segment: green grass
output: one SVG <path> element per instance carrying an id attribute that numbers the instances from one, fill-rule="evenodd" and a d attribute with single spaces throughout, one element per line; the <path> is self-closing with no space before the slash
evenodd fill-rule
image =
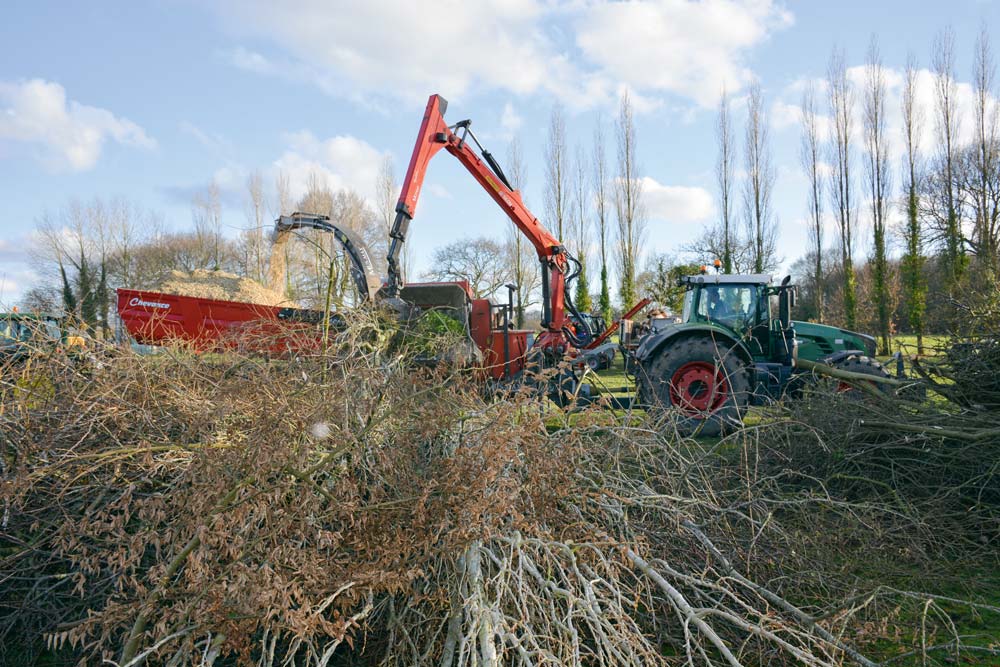
<path id="1" fill-rule="evenodd" d="M 917 337 L 914 335 L 897 335 L 892 337 L 891 344 L 893 352 L 902 351 L 905 355 L 916 354 L 917 350 Z M 936 350 L 940 348 L 948 342 L 949 337 L 944 335 L 925 335 L 923 339 L 926 355 L 933 356 Z"/>
<path id="2" fill-rule="evenodd" d="M 597 378 L 594 382 L 603 390 L 604 387 L 613 388 L 623 387 L 627 386 L 633 389 L 634 385 L 634 379 L 626 376 L 624 368 L 624 360 L 621 354 L 617 353 L 610 368 L 596 372 Z"/>
<path id="3" fill-rule="evenodd" d="M 1000 665 L 1000 656 L 975 648 L 1000 649 L 1000 613 L 993 610 L 961 603 L 956 600 L 964 600 L 995 608 L 1000 607 L 1000 575 L 995 566 L 985 563 L 942 562 L 937 563 L 937 572 L 913 572 L 889 581 L 877 572 L 858 572 L 860 578 L 869 580 L 873 584 L 886 584 L 901 590 L 918 591 L 924 594 L 901 598 L 893 611 L 888 631 L 896 637 L 883 637 L 871 642 L 866 648 L 871 657 L 902 667 L 930 667 L 940 665 Z M 919 648 L 924 641 L 929 646 L 940 646 L 952 642 L 957 633 L 965 649 L 956 663 L 953 648 L 939 648 L 928 652 L 926 663 L 920 653 L 901 657 Z"/>

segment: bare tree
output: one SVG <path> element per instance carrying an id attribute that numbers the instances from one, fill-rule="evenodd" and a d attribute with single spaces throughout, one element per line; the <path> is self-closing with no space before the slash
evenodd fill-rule
<path id="1" fill-rule="evenodd" d="M 639 177 L 636 153 L 636 133 L 631 102 L 626 91 L 621 98 L 616 128 L 617 132 L 617 174 L 614 184 L 614 196 L 617 225 L 618 260 L 620 280 L 620 292 L 623 308 L 629 308 L 636 300 L 636 282 L 638 261 L 645 232 L 645 212 L 642 202 L 642 182 Z"/>
<path id="2" fill-rule="evenodd" d="M 157 238 L 161 234 L 162 222 L 159 216 L 151 212 L 145 211 L 135 204 L 125 199 L 116 199 L 109 205 L 111 251 L 113 259 L 110 271 L 114 285 L 128 287 L 134 285 L 141 276 L 135 265 L 134 256 L 136 249 L 145 243 Z"/>
<path id="3" fill-rule="evenodd" d="M 387 239 L 379 212 L 373 209 L 362 195 L 353 189 L 341 189 L 336 192 L 333 199 L 331 216 L 336 223 L 353 231 L 361 238 L 369 249 L 369 253 L 377 271 L 384 275 L 386 268 Z M 340 254 L 340 245 L 336 243 L 335 248 Z"/>
<path id="4" fill-rule="evenodd" d="M 652 299 L 659 308 L 666 308 L 679 315 L 682 310 L 686 287 L 679 282 L 680 277 L 696 274 L 700 267 L 696 264 L 679 262 L 673 257 L 667 254 L 660 253 L 647 256 L 645 267 L 638 277 L 638 283 L 643 295 Z"/>
<path id="5" fill-rule="evenodd" d="M 564 236 L 570 196 L 568 183 L 569 169 L 565 131 L 565 123 L 561 107 L 557 104 L 552 108 L 544 157 L 546 170 L 545 199 L 545 210 L 548 224 L 556 229 L 556 234 L 560 241 L 565 241 Z"/>
<path id="6" fill-rule="evenodd" d="M 837 217 L 839 232 L 841 267 L 843 279 L 842 294 L 845 322 L 849 328 L 856 327 L 856 279 L 853 261 L 853 235 L 856 213 L 856 204 L 853 198 L 853 177 L 852 173 L 853 113 L 856 93 L 848 80 L 844 52 L 835 48 L 832 53 L 828 71 L 829 100 L 833 126 L 831 157 L 832 166 L 831 181 L 831 196 L 834 210 Z"/>
<path id="7" fill-rule="evenodd" d="M 809 180 L 809 189 L 808 198 L 810 225 L 809 234 L 812 248 L 811 252 L 815 255 L 812 270 L 813 285 L 821 285 L 823 280 L 823 190 L 820 169 L 822 145 L 819 130 L 819 118 L 814 84 L 810 82 L 803 93 L 802 106 L 802 117 L 803 131 L 800 155 L 802 165 Z M 813 289 L 814 307 L 817 321 L 822 322 L 824 306 L 823 293 L 821 289 Z"/>
<path id="8" fill-rule="evenodd" d="M 275 178 L 275 188 L 277 209 L 274 216 L 287 215 L 292 213 L 292 202 L 290 180 L 288 173 L 284 171 L 279 171 Z"/>
<path id="9" fill-rule="evenodd" d="M 110 305 L 110 279 L 112 244 L 111 235 L 113 234 L 111 208 L 100 199 L 95 199 L 87 208 L 86 214 L 93 256 L 92 265 L 94 273 L 93 280 L 93 303 L 95 314 L 95 323 L 99 328 L 103 339 L 109 339 L 111 330 L 109 325 Z"/>
<path id="10" fill-rule="evenodd" d="M 268 268 L 268 285 L 272 290 L 279 291 L 291 299 L 292 293 L 291 278 L 287 270 L 292 255 L 288 245 L 288 236 L 278 235 L 274 239 L 269 253 Z M 283 170 L 279 170 L 275 177 L 275 207 L 272 211 L 272 218 L 291 214 L 293 205 L 292 201 L 290 179 L 288 173 Z"/>
<path id="11" fill-rule="evenodd" d="M 745 212 L 752 253 L 754 273 L 762 273 L 775 267 L 777 263 L 776 250 L 776 226 L 771 205 L 771 200 L 775 177 L 771 156 L 769 129 L 759 83 L 755 82 L 749 88 L 748 113 L 745 137 L 745 166 L 747 174 L 744 186 L 744 198 Z M 724 238 L 724 249 L 729 240 Z"/>
<path id="12" fill-rule="evenodd" d="M 974 70 L 975 124 L 974 194 L 975 224 L 973 239 L 979 264 L 995 276 L 1000 267 L 1000 192 L 991 186 L 1000 167 L 1000 143 L 998 137 L 998 106 L 994 98 L 996 70 L 988 30 L 983 24 L 975 48 Z"/>
<path id="13" fill-rule="evenodd" d="M 272 253 L 269 284 L 280 285 L 283 281 L 286 296 L 306 306 L 324 308 L 328 306 L 349 307 L 356 305 L 364 295 L 358 293 L 351 277 L 350 259 L 344 252 L 343 247 L 332 234 L 304 228 L 287 237 L 278 238 Z M 332 190 L 321 173 L 312 173 L 307 180 L 307 191 L 294 206 L 284 205 L 296 210 L 328 216 L 334 224 L 353 232 L 371 249 L 385 238 L 380 215 L 359 193 L 350 189 Z M 369 253 L 378 271 L 384 269 L 384 259 L 374 252 Z"/>
<path id="14" fill-rule="evenodd" d="M 964 272 L 964 247 L 955 186 L 955 169 L 957 160 L 959 123 L 957 92 L 957 85 L 954 72 L 954 33 L 950 27 L 943 30 L 935 39 L 932 58 L 935 81 L 936 125 L 943 175 L 941 182 L 946 213 L 944 236 L 944 260 L 947 288 L 954 288 Z"/>
<path id="15" fill-rule="evenodd" d="M 587 269 L 590 240 L 590 232 L 591 222 L 589 213 L 590 195 L 588 183 L 585 153 L 582 147 L 577 145 L 572 178 L 572 217 L 573 231 L 572 238 L 573 252 L 580 265 L 579 274 L 576 279 L 574 299 L 574 306 L 582 312 L 590 312 L 592 308 Z"/>
<path id="16" fill-rule="evenodd" d="M 311 171 L 306 180 L 306 192 L 295 205 L 295 209 L 302 212 L 320 215 L 332 216 L 333 200 L 334 194 L 324 175 L 316 171 Z"/>
<path id="17" fill-rule="evenodd" d="M 467 281 L 477 298 L 490 297 L 512 278 L 512 271 L 502 247 L 498 241 L 485 237 L 471 239 L 463 239 L 438 248 L 433 253 L 433 269 L 426 275 L 432 280 Z"/>
<path id="18" fill-rule="evenodd" d="M 905 251 L 901 264 L 902 281 L 908 322 L 917 337 L 917 354 L 924 354 L 923 334 L 926 305 L 926 287 L 924 273 L 923 241 L 919 216 L 919 139 L 923 119 L 917 101 L 917 68 L 914 58 L 910 55 L 907 62 L 901 101 L 906 158 L 905 162 L 906 198 L 905 204 L 906 222 L 903 228 Z"/>
<path id="19" fill-rule="evenodd" d="M 244 252 L 245 274 L 257 281 L 263 281 L 265 277 L 268 252 L 267 248 L 266 219 L 266 205 L 263 181 L 263 176 L 259 170 L 255 170 L 247 177 L 245 210 L 248 227 L 241 236 Z"/>
<path id="20" fill-rule="evenodd" d="M 524 327 L 526 309 L 535 303 L 534 296 L 540 282 L 540 266 L 533 247 L 528 243 L 523 234 L 516 226 L 508 223 L 505 244 L 505 251 L 513 282 L 516 286 L 515 323 L 518 328 Z M 527 175 L 519 140 L 515 137 L 507 147 L 506 173 L 513 189 L 519 193 L 523 201 Z"/>
<path id="21" fill-rule="evenodd" d="M 138 287 L 134 256 L 143 236 L 142 228 L 153 230 L 159 224 L 155 216 L 145 214 L 136 206 L 123 199 L 107 201 L 96 198 L 87 203 L 74 200 L 57 212 L 44 212 L 38 221 L 35 245 L 31 253 L 44 280 L 49 286 L 48 292 L 61 294 L 62 310 L 107 339 L 110 335 L 111 295 L 116 286 Z"/>
<path id="22" fill-rule="evenodd" d="M 723 271 L 728 274 L 733 272 L 734 231 L 731 213 L 736 157 L 727 90 L 724 86 L 720 96 L 716 133 L 718 145 L 718 155 L 716 165 L 716 173 L 720 198 L 722 251 L 721 258 Z"/>
<path id="23" fill-rule="evenodd" d="M 866 158 L 865 162 L 873 235 L 872 277 L 881 353 L 890 355 L 890 318 L 892 307 L 890 300 L 886 235 L 887 217 L 891 184 L 889 168 L 888 141 L 886 134 L 886 81 L 877 40 L 873 35 L 870 43 L 865 71 L 865 89 L 863 99 L 863 127 Z"/>
<path id="24" fill-rule="evenodd" d="M 127 286 L 139 289 L 155 289 L 165 281 L 172 278 L 172 272 L 178 270 L 187 272 L 210 269 L 214 264 L 215 247 L 207 243 L 194 232 L 183 233 L 160 233 L 136 245 L 132 252 L 133 277 Z M 221 245 L 221 252 L 224 262 L 224 267 L 236 269 L 231 262 L 235 249 L 232 243 L 224 239 Z"/>
<path id="25" fill-rule="evenodd" d="M 376 183 L 376 204 L 378 208 L 379 235 L 379 242 L 373 244 L 371 249 L 380 257 L 388 253 L 388 246 L 389 234 L 395 218 L 395 209 L 400 192 L 400 187 L 396 180 L 394 163 L 391 155 L 386 154 L 382 161 Z M 405 279 L 407 269 L 411 262 L 411 244 L 403 244 L 403 248 L 401 260 L 401 268 Z"/>
<path id="26" fill-rule="evenodd" d="M 196 234 L 205 246 L 212 248 L 213 270 L 221 269 L 222 261 L 221 202 L 221 194 L 217 183 L 212 179 L 204 190 L 195 194 L 192 201 L 192 217 Z"/>
<path id="27" fill-rule="evenodd" d="M 600 289 L 598 307 L 605 321 L 610 322 L 612 318 L 612 313 L 608 269 L 609 220 L 610 215 L 608 202 L 610 185 L 608 179 L 604 135 L 602 122 L 599 117 L 594 132 L 593 163 L 594 167 L 593 184 L 595 219 L 598 235 L 601 272 L 600 277 Z"/>
<path id="28" fill-rule="evenodd" d="M 710 265 L 723 254 L 724 240 L 721 225 L 713 225 L 708 227 L 692 242 L 682 247 L 683 251 L 692 254 L 700 265 Z M 750 273 L 754 271 L 754 259 L 753 244 L 750 238 L 741 235 L 730 238 L 731 267 L 735 274 Z"/>
<path id="29" fill-rule="evenodd" d="M 327 293 L 334 302 L 340 293 L 330 293 L 330 287 L 338 288 L 343 279 L 339 272 L 340 266 L 335 260 L 336 253 L 335 242 L 329 235 L 311 230 L 299 230 L 294 235 L 300 242 L 287 244 L 288 261 L 285 281 L 288 286 L 288 295 L 297 301 L 315 306 L 325 305 Z M 334 217 L 334 194 L 323 174 L 313 171 L 307 177 L 305 194 L 294 204 L 294 209 L 303 212 Z"/>

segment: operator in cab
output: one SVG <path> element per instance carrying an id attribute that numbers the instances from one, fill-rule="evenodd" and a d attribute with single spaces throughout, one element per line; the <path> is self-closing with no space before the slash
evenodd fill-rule
<path id="1" fill-rule="evenodd" d="M 728 304 L 722 294 L 720 287 L 716 286 L 705 287 L 705 296 L 707 300 L 707 306 L 706 313 L 707 319 L 718 322 L 726 326 L 731 327 L 737 322 L 739 316 Z"/>
<path id="2" fill-rule="evenodd" d="M 751 305 L 752 301 L 751 294 L 746 286 L 735 286 L 712 285 L 705 288 L 703 304 L 700 309 L 707 320 L 718 323 L 731 329 L 741 329 L 749 323 L 752 319 Z"/>

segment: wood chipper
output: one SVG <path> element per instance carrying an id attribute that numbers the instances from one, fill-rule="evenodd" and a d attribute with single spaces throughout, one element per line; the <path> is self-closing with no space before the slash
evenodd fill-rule
<path id="1" fill-rule="evenodd" d="M 606 342 L 615 328 L 593 332 L 593 319 L 579 312 L 572 301 L 573 285 L 581 265 L 528 209 L 492 154 L 481 145 L 466 119 L 449 126 L 444 119 L 447 101 L 435 94 L 428 101 L 399 197 L 390 234 L 385 283 L 375 278 L 369 252 L 360 240 L 325 216 L 302 213 L 278 218 L 277 232 L 309 227 L 332 233 L 344 248 L 359 295 L 391 307 L 406 320 L 431 310 L 445 310 L 462 323 L 470 343 L 468 361 L 482 368 L 485 376 L 496 381 L 524 381 L 560 404 L 590 402 L 595 395 L 586 379 L 586 368 L 601 365 L 610 348 L 620 347 L 633 378 L 632 398 L 606 397 L 603 403 L 612 407 L 673 407 L 685 415 L 681 428 L 716 434 L 727 424 L 739 423 L 748 405 L 779 399 L 799 376 L 796 359 L 839 365 L 851 375 L 888 375 L 870 356 L 870 337 L 831 327 L 790 320 L 795 290 L 787 281 L 773 287 L 770 276 L 688 276 L 681 281 L 689 291 L 682 320 L 648 330 L 640 340 L 628 340 L 628 319 L 646 304 L 645 300 L 626 314 L 620 343 Z M 511 328 L 514 286 L 509 286 L 506 304 L 474 297 L 466 282 L 404 283 L 399 258 L 417 207 L 428 164 L 443 149 L 458 160 L 492 198 L 534 248 L 541 268 L 541 331 L 537 333 Z M 324 314 L 292 308 L 268 307 L 119 289 L 118 309 L 129 332 L 142 342 L 156 343 L 173 336 L 201 343 L 213 342 L 223 335 L 284 320 L 308 326 Z M 279 340 L 279 346 L 294 347 L 289 341 Z M 535 373 L 547 367 L 556 372 Z"/>

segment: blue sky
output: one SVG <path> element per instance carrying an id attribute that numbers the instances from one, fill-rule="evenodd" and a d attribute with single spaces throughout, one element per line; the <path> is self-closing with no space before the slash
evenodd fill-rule
<path id="1" fill-rule="evenodd" d="M 723 82 L 733 92 L 737 134 L 741 132 L 740 97 L 753 77 L 760 80 L 771 122 L 781 254 L 790 262 L 805 251 L 805 186 L 798 159 L 800 129 L 795 117 L 802 81 L 823 76 L 833 45 L 845 48 L 849 66 L 861 66 L 872 34 L 878 35 L 890 85 L 890 105 L 897 104 L 892 82 L 910 50 L 926 68 L 934 36 L 947 24 L 955 30 L 958 80 L 971 80 L 972 44 L 983 23 L 991 32 L 1000 26 L 1000 2 L 957 0 L 948 3 L 880 2 L 661 1 L 640 3 L 496 1 L 478 2 L 193 2 L 164 0 L 148 2 L 7 2 L 0 25 L 4 53 L 0 65 L 0 303 L 12 303 L 37 276 L 27 252 L 36 218 L 74 199 L 126 197 L 158 213 L 176 230 L 191 226 L 190 197 L 214 178 L 224 193 L 224 224 L 232 235 L 247 224 L 241 201 L 248 171 L 259 168 L 269 180 L 283 168 L 300 190 L 309 171 L 319 170 L 333 187 L 353 187 L 370 197 L 379 160 L 391 154 L 401 179 L 427 95 L 436 91 L 450 100 L 448 119 L 473 118 L 477 134 L 500 157 L 516 135 L 527 162 L 527 202 L 541 216 L 545 133 L 553 103 L 564 107 L 570 143 L 589 147 L 595 123 L 603 117 L 609 135 L 619 93 L 627 88 L 636 100 L 640 171 L 647 185 L 648 252 L 674 252 L 714 221 L 715 102 Z M 455 238 L 504 234 L 508 222 L 456 163 L 443 152 L 433 165 L 410 236 L 417 268 L 425 268 L 432 248 Z"/>

